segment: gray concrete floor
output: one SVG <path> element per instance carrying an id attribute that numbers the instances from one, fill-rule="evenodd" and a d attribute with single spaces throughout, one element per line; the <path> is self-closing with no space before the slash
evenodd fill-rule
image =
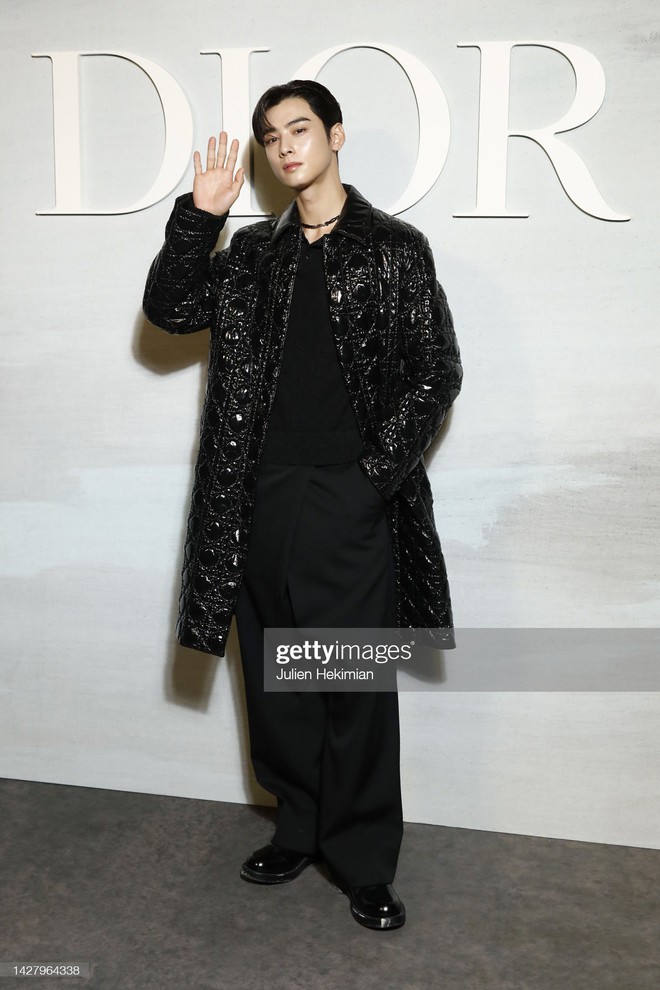
<path id="1" fill-rule="evenodd" d="M 347 898 L 331 886 L 321 866 L 312 866 L 295 882 L 270 889 L 239 880 L 240 862 L 272 835 L 273 811 L 229 804 L 10 780 L 0 781 L 0 866 L 1 870 L 0 961 L 89 961 L 92 975 L 88 980 L 63 978 L 0 979 L 0 989 L 21 984 L 36 988 L 92 987 L 101 990 L 298 990 L 440 989 L 449 990 L 657 990 L 660 985 L 659 943 L 660 907 L 660 852 L 651 850 L 431 826 L 407 825 L 395 887 L 406 903 L 408 918 L 405 928 L 385 933 L 364 930 L 351 919 Z"/>

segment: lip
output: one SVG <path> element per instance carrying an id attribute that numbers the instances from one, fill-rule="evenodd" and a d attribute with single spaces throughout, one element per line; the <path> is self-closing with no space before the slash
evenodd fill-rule
<path id="1" fill-rule="evenodd" d="M 289 162 L 282 168 L 286 172 L 291 172 L 300 167 L 302 163 L 298 162 Z"/>

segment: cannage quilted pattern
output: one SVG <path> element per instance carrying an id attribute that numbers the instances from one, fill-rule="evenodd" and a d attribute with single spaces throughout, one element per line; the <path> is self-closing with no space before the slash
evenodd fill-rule
<path id="1" fill-rule="evenodd" d="M 196 209 L 189 194 L 178 198 L 166 228 L 165 243 L 150 268 L 142 303 L 149 321 L 171 333 L 188 333 L 211 327 L 209 369 L 187 529 L 176 635 L 180 644 L 223 657 L 246 559 L 259 459 L 277 383 L 302 235 L 294 202 L 278 220 L 263 221 L 236 231 L 228 248 L 210 255 L 226 220 Z M 452 317 L 444 291 L 438 282 L 428 239 L 412 226 L 372 207 L 352 186 L 345 186 L 349 196 L 341 219 L 324 242 L 324 263 L 331 319 L 339 360 L 364 444 L 359 464 L 386 500 L 397 576 L 397 625 L 429 629 L 429 639 L 438 645 L 453 645 L 453 618 L 446 569 L 433 512 L 433 497 L 422 457 L 460 391 L 463 372 Z"/>

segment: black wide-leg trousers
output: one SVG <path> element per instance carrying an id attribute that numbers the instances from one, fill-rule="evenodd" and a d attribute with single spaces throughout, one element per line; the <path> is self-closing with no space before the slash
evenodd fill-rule
<path id="1" fill-rule="evenodd" d="M 263 627 L 396 627 L 396 591 L 391 536 L 383 499 L 355 461 L 329 465 L 300 465 L 260 464 L 247 562 L 235 611 L 245 684 L 252 762 L 258 782 L 278 799 L 278 821 L 273 841 L 286 848 L 321 856 L 337 879 L 354 886 L 393 882 L 403 830 L 399 766 L 399 720 L 397 691 L 265 692 L 263 672 Z"/>

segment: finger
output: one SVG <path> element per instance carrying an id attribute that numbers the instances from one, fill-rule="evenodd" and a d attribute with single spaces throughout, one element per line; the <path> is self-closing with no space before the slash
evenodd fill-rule
<path id="1" fill-rule="evenodd" d="M 237 170 L 234 180 L 233 184 L 239 188 L 239 191 L 242 186 L 245 178 L 245 171 L 243 167 L 242 167 Z"/>
<path id="2" fill-rule="evenodd" d="M 215 168 L 216 157 L 215 152 L 215 137 L 211 137 L 209 140 L 207 150 L 207 160 L 206 164 L 207 170 Z"/>
<path id="3" fill-rule="evenodd" d="M 225 163 L 227 144 L 227 132 L 221 130 L 219 137 L 217 164 L 217 168 L 225 168 Z"/>
<path id="4" fill-rule="evenodd" d="M 237 139 L 234 139 L 231 144 L 226 167 L 231 171 L 229 172 L 233 175 L 237 160 L 239 148 L 239 143 Z"/>
<path id="5" fill-rule="evenodd" d="M 195 151 L 193 158 L 194 170 L 196 176 L 202 173 L 201 158 L 199 151 Z"/>

